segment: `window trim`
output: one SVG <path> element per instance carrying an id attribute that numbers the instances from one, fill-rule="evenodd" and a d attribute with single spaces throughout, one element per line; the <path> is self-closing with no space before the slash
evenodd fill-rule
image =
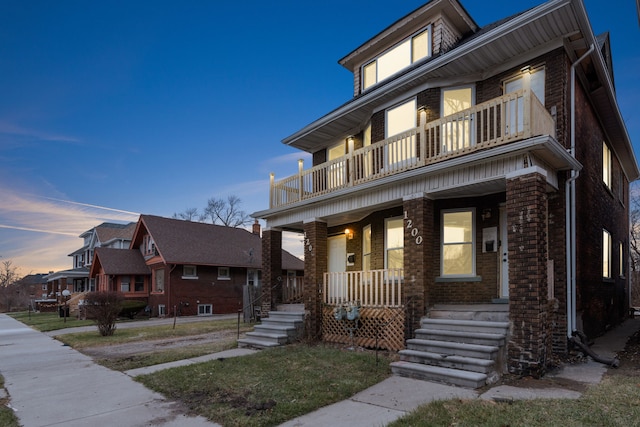
<path id="1" fill-rule="evenodd" d="M 372 59 L 362 64 L 360 68 L 360 85 L 361 91 L 365 91 L 375 87 L 381 83 L 390 79 L 397 75 L 419 61 L 429 58 L 433 56 L 433 28 L 432 24 L 428 24 L 379 54 Z M 379 78 L 379 60 L 400 47 L 407 42 L 409 42 L 409 64 L 401 67 L 382 79 Z M 427 51 L 425 56 L 418 58 L 414 58 L 414 38 L 426 32 L 427 38 Z M 367 74 L 364 70 L 373 65 L 373 71 L 374 75 L 372 84 L 366 85 L 366 78 Z"/>
<path id="2" fill-rule="evenodd" d="M 388 254 L 389 250 L 397 250 L 402 249 L 403 255 L 404 258 L 404 238 L 403 236 L 402 246 L 394 247 L 388 247 L 389 242 L 388 241 L 387 234 L 389 229 L 388 226 L 389 222 L 399 220 L 401 224 L 400 229 L 404 234 L 404 216 L 397 216 L 395 217 L 385 218 L 384 223 L 384 268 L 389 270 L 388 261 Z M 404 269 L 404 261 L 403 263 L 402 269 Z"/>
<path id="3" fill-rule="evenodd" d="M 197 307 L 197 316 L 213 316 L 213 304 L 198 304 Z M 208 312 L 206 312 L 207 310 L 203 310 L 205 311 L 205 313 L 201 313 L 201 309 L 207 307 L 209 308 Z"/>
<path id="4" fill-rule="evenodd" d="M 372 243 L 372 237 L 371 224 L 368 224 L 362 228 L 362 270 L 367 271 L 371 270 L 371 265 Z M 368 253 L 366 247 L 367 233 L 368 235 L 368 246 L 369 244 Z M 365 260 L 368 260 L 368 267 L 366 264 Z"/>
<path id="5" fill-rule="evenodd" d="M 605 229 L 603 229 L 602 238 L 602 279 L 608 280 L 613 278 L 612 273 L 611 263 L 612 259 L 612 238 L 611 234 Z"/>
<path id="6" fill-rule="evenodd" d="M 605 141 L 602 142 L 603 147 L 602 166 L 602 180 L 606 187 L 610 190 L 612 190 L 612 160 L 611 151 Z"/>
<path id="7" fill-rule="evenodd" d="M 231 278 L 230 271 L 230 267 L 222 266 L 218 266 L 217 271 L 217 279 L 220 280 L 230 280 Z M 226 271 L 226 274 L 224 274 L 224 271 Z"/>
<path id="8" fill-rule="evenodd" d="M 453 279 L 461 278 L 466 279 L 477 277 L 476 262 L 477 257 L 476 242 L 477 238 L 476 207 L 470 208 L 446 209 L 441 211 L 440 240 L 440 278 Z M 445 262 L 444 253 L 445 241 L 444 243 L 445 232 L 444 228 L 445 224 L 445 215 L 452 213 L 461 213 L 463 212 L 467 212 L 471 214 L 471 242 L 458 242 L 454 244 L 461 245 L 459 244 L 471 245 L 471 265 L 471 272 L 468 274 L 445 274 Z"/>
<path id="9" fill-rule="evenodd" d="M 183 270 L 182 279 L 191 280 L 193 280 L 198 279 L 197 270 L 197 266 L 193 265 L 183 265 Z"/>

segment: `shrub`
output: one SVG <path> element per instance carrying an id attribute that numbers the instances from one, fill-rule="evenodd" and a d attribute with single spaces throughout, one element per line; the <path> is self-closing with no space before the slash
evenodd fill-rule
<path id="1" fill-rule="evenodd" d="M 96 323 L 101 336 L 112 336 L 116 329 L 116 321 L 121 310 L 124 300 L 124 296 L 121 292 L 105 291 L 88 293 L 85 298 L 85 308 L 87 317 L 93 319 Z"/>
<path id="2" fill-rule="evenodd" d="M 132 300 L 126 300 L 122 302 L 121 309 L 119 316 L 123 317 L 127 317 L 133 319 L 136 314 L 142 310 L 147 306 L 146 302 L 142 301 Z"/>

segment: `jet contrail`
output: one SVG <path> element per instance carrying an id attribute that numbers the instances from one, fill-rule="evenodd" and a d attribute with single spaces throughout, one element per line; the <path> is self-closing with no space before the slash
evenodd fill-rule
<path id="1" fill-rule="evenodd" d="M 34 232 L 51 234 L 66 235 L 71 236 L 78 237 L 78 233 L 65 232 L 46 230 L 32 228 L 13 226 L 11 226 L 0 224 L 0 228 L 27 231 Z"/>
<path id="2" fill-rule="evenodd" d="M 43 196 L 33 195 L 33 196 L 53 201 L 71 204 L 81 206 L 93 208 L 108 211 L 138 216 L 141 214 L 138 213 L 122 210 L 106 207 L 88 204 L 77 202 L 66 200 L 59 199 Z"/>

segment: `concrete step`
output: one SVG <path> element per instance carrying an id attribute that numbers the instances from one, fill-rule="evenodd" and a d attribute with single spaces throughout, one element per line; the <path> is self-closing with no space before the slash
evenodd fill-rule
<path id="1" fill-rule="evenodd" d="M 262 320 L 270 319 L 271 321 L 288 322 L 304 322 L 305 312 L 283 311 L 269 311 L 268 317 Z"/>
<path id="2" fill-rule="evenodd" d="M 295 338 L 297 335 L 297 328 L 289 324 L 276 324 L 264 321 L 260 324 L 257 324 L 254 328 L 254 332 L 259 332 L 265 334 L 278 335 L 282 335 L 286 336 L 290 338 Z"/>
<path id="3" fill-rule="evenodd" d="M 429 318 L 435 319 L 436 318 L 446 319 L 471 320 L 509 322 L 509 304 L 476 304 L 470 305 L 458 304 L 437 304 L 429 310 Z"/>
<path id="4" fill-rule="evenodd" d="M 293 312 L 304 313 L 305 309 L 304 304 L 279 304 L 275 309 L 279 312 Z"/>
<path id="5" fill-rule="evenodd" d="M 245 337 L 247 338 L 242 338 L 238 340 L 238 348 L 242 348 L 265 349 L 266 348 L 276 347 L 281 345 L 272 341 L 264 340 L 257 338 Z"/>
<path id="6" fill-rule="evenodd" d="M 271 333 L 267 332 L 255 331 L 245 333 L 245 337 L 265 341 L 269 341 L 277 345 L 282 345 L 288 343 L 289 339 L 288 335 L 284 334 Z"/>
<path id="7" fill-rule="evenodd" d="M 454 355 L 450 355 L 412 350 L 407 349 L 399 351 L 400 360 L 403 361 L 422 364 L 462 370 L 487 374 L 494 370 L 495 362 L 491 360 L 466 357 Z"/>
<path id="8" fill-rule="evenodd" d="M 495 346 L 461 343 L 448 341 L 413 339 L 407 340 L 407 349 L 425 352 L 436 353 L 449 356 L 456 356 L 469 357 L 481 359 L 494 360 L 498 356 L 499 347 Z"/>
<path id="9" fill-rule="evenodd" d="M 487 379 L 487 375 L 483 373 L 473 372 L 435 366 L 427 365 L 405 361 L 399 361 L 391 363 L 392 374 L 418 379 L 438 382 L 475 389 L 484 386 Z"/>
<path id="10" fill-rule="evenodd" d="M 505 342 L 506 334 L 499 334 L 479 332 L 460 331 L 436 329 L 420 329 L 415 331 L 416 339 L 443 341 L 472 344 L 501 347 Z"/>
<path id="11" fill-rule="evenodd" d="M 460 331 L 481 333 L 500 334 L 505 335 L 509 328 L 509 323 L 507 322 L 486 321 L 472 320 L 464 320 L 448 318 L 439 318 L 435 319 L 431 318 L 423 318 L 421 321 L 421 329 Z"/>

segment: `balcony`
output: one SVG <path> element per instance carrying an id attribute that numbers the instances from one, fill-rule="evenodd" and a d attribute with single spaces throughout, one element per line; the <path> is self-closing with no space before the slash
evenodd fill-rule
<path id="1" fill-rule="evenodd" d="M 403 133 L 352 151 L 346 155 L 306 170 L 300 161 L 298 174 L 289 177 L 276 182 L 272 174 L 270 183 L 270 209 L 278 208 L 306 200 L 410 170 L 427 166 L 450 159 L 463 156 L 475 151 L 484 150 L 541 135 L 555 136 L 555 121 L 541 103 L 529 90 L 520 90 L 502 96 L 426 124 L 426 112 L 420 112 L 420 125 Z"/>

